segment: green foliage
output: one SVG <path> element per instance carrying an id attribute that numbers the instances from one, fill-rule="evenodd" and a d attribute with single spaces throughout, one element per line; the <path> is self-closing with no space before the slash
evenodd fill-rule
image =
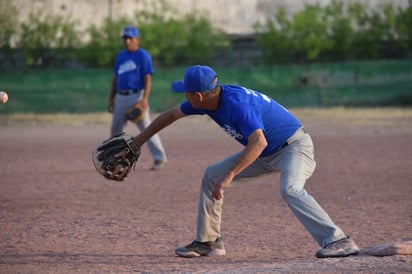
<path id="1" fill-rule="evenodd" d="M 364 59 L 380 59 L 380 54 L 379 43 L 381 40 L 388 41 L 395 41 L 394 32 L 394 19 L 396 16 L 394 9 L 393 4 L 389 3 L 375 10 L 370 10 L 366 9 L 365 4 L 355 3 L 349 6 L 349 14 L 351 17 L 356 29 L 353 36 L 353 45 L 352 49 L 356 58 L 361 60 Z"/>
<path id="2" fill-rule="evenodd" d="M 321 52 L 330 51 L 334 45 L 333 41 L 329 36 L 330 31 L 329 26 L 332 17 L 318 4 L 307 4 L 302 11 L 297 12 L 288 19 L 284 9 L 280 8 L 275 15 L 275 18 L 264 25 L 260 24 L 255 25 L 256 30 L 258 31 L 257 42 L 263 48 L 264 52 L 269 59 L 265 59 L 271 61 L 277 56 L 281 55 L 285 56 L 284 52 L 292 49 L 299 55 L 305 56 L 310 60 L 315 60 Z M 285 60 L 283 61 L 289 61 L 291 58 Z M 278 49 L 281 54 L 279 54 Z"/>
<path id="3" fill-rule="evenodd" d="M 192 14 L 182 16 L 176 9 L 165 1 L 145 1 L 146 8 L 142 11 L 135 14 L 135 21 L 141 33 L 142 39 L 141 45 L 150 51 L 150 53 L 163 64 L 167 66 L 184 64 L 189 61 L 193 63 L 201 63 L 205 62 L 209 59 L 216 48 L 229 46 L 229 42 L 222 33 L 212 27 L 210 22 L 204 15 Z"/>
<path id="4" fill-rule="evenodd" d="M 340 0 L 334 0 L 324 7 L 317 4 L 307 4 L 304 9 L 288 16 L 282 8 L 278 10 L 270 20 L 264 24 L 258 24 L 254 26 L 257 33 L 257 41 L 264 52 L 268 62 L 290 61 L 291 53 L 302 55 L 308 61 L 321 60 L 374 59 L 382 59 L 382 44 L 387 43 L 396 49 L 400 48 L 407 52 L 411 52 L 411 33 L 412 17 L 411 4 L 405 8 L 395 8 L 394 3 L 387 3 L 378 6 L 374 9 L 368 8 L 365 2 L 355 1 L 348 2 Z M 290 56 L 288 60 L 283 56 Z M 283 59 L 277 60 L 278 56 Z"/>
<path id="5" fill-rule="evenodd" d="M 90 40 L 80 51 L 80 59 L 89 65 L 94 66 L 100 67 L 109 66 L 113 64 L 116 54 L 123 46 L 121 39 L 121 32 L 124 27 L 128 25 L 129 20 L 125 18 L 121 18 L 116 21 L 106 18 L 100 28 L 94 25 L 90 26 L 87 30 Z"/>
<path id="6" fill-rule="evenodd" d="M 264 56 L 264 60 L 267 60 L 267 62 L 271 62 L 275 60 L 278 63 L 289 62 L 290 59 L 289 52 L 292 42 L 289 40 L 291 39 L 286 31 L 283 31 L 291 28 L 291 22 L 289 22 L 286 16 L 286 12 L 284 8 L 280 7 L 277 11 L 275 15 L 275 19 L 268 19 L 265 25 L 257 23 L 255 27 L 258 33 L 257 38 L 257 42 L 262 49 Z"/>
<path id="7" fill-rule="evenodd" d="M 122 29 L 126 26 L 133 25 L 139 28 L 141 40 L 140 46 L 148 50 L 154 60 L 160 61 L 163 65 L 168 66 L 182 64 L 189 60 L 193 62 L 206 62 L 216 48 L 220 46 L 228 46 L 228 40 L 221 34 L 211 27 L 210 23 L 206 18 L 193 15 L 180 16 L 177 10 L 165 1 L 144 1 L 144 7 L 142 11 L 136 12 L 133 18 L 123 17 L 117 20 L 106 19 L 101 27 L 91 26 L 88 30 L 91 39 L 82 52 L 82 59 L 87 60 L 87 64 L 101 66 L 108 66 L 112 64 L 117 52 L 123 47 L 120 37 Z"/>
<path id="8" fill-rule="evenodd" d="M 397 15 L 395 19 L 395 30 L 398 36 L 398 41 L 401 47 L 406 50 L 410 52 L 412 51 L 412 0 L 409 0 L 409 5 L 404 9 L 399 9 L 397 13 Z"/>
<path id="9" fill-rule="evenodd" d="M 180 29 L 184 23 L 175 18 L 177 11 L 171 5 L 164 1 L 144 1 L 145 8 L 141 11 L 136 13 L 134 19 L 135 22 L 140 31 L 141 39 L 141 46 L 146 48 L 155 59 L 160 59 L 167 64 L 173 63 L 177 51 L 182 43 L 184 43 L 184 36 Z"/>
<path id="10" fill-rule="evenodd" d="M 68 56 L 64 56 L 70 52 L 63 51 L 59 52 L 60 56 L 54 56 L 50 50 L 51 48 L 60 49 L 72 48 L 80 46 L 80 37 L 81 33 L 76 30 L 76 22 L 58 15 L 54 15 L 40 13 L 36 14 L 30 14 L 28 21 L 21 24 L 21 36 L 19 42 L 19 46 L 24 51 L 26 58 L 27 65 L 34 65 L 39 64 L 43 66 L 49 66 L 55 59 L 62 58 L 68 58 Z"/>
<path id="11" fill-rule="evenodd" d="M 11 44 L 11 38 L 12 38 L 15 31 L 16 31 L 15 27 L 18 23 L 18 12 L 17 8 L 12 5 L 7 1 L 0 1 L 0 48 L 10 48 Z"/>
<path id="12" fill-rule="evenodd" d="M 289 30 L 292 35 L 291 39 L 292 43 L 292 47 L 300 52 L 304 52 L 309 60 L 313 60 L 317 58 L 321 52 L 331 48 L 332 42 L 327 35 L 327 30 L 329 23 L 324 11 L 318 3 L 314 5 L 307 5 L 303 12 L 295 13 L 292 19 L 292 28 Z"/>
<path id="13" fill-rule="evenodd" d="M 325 15 L 328 19 L 329 25 L 328 32 L 332 45 L 330 49 L 325 51 L 326 54 L 331 53 L 332 56 L 329 56 L 329 59 L 334 60 L 333 55 L 338 56 L 345 60 L 345 59 L 350 58 L 351 41 L 354 31 L 352 27 L 352 23 L 350 18 L 345 15 L 345 11 L 343 2 L 334 0 L 329 5 L 325 7 Z"/>
<path id="14" fill-rule="evenodd" d="M 159 59 L 163 65 L 170 66 L 184 64 L 188 62 L 197 63 L 201 63 L 205 62 L 209 59 L 216 48 L 220 46 L 228 45 L 227 39 L 215 32 L 212 28 L 209 21 L 204 18 L 191 15 L 185 15 L 181 20 L 173 19 L 169 19 L 165 22 L 144 22 L 138 18 L 139 26 L 143 36 L 142 44 L 147 47 L 154 57 Z"/>
<path id="15" fill-rule="evenodd" d="M 74 59 L 73 64 L 80 66 L 84 64 L 93 67 L 111 67 L 117 52 L 124 47 L 120 38 L 122 29 L 128 25 L 135 25 L 141 30 L 141 46 L 150 52 L 155 62 L 167 66 L 186 65 L 190 63 L 208 63 L 217 51 L 223 52 L 230 48 L 230 42 L 224 34 L 213 27 L 206 11 L 196 11 L 183 15 L 166 0 L 153 1 L 143 0 L 143 8 L 130 17 L 124 17 L 114 20 L 106 18 L 101 26 L 92 25 L 84 31 L 77 30 L 78 22 L 61 16 L 42 13 L 31 14 L 26 22 L 18 24 L 18 10 L 10 1 L 0 1 L 0 48 L 3 56 L 9 57 L 11 63 L 22 63 L 19 51 L 12 56 L 9 49 L 14 41 L 23 51 L 26 65 L 46 67 L 56 65 L 61 66 Z M 412 0 L 404 7 L 395 6 L 391 1 L 372 10 L 367 6 L 367 1 L 354 1 L 332 0 L 325 6 L 318 4 L 306 4 L 304 9 L 293 14 L 287 14 L 284 8 L 279 8 L 274 15 L 263 24 L 256 24 L 257 42 L 264 54 L 262 61 L 268 64 L 311 61 L 373 60 L 386 58 L 385 51 L 399 58 L 412 56 Z M 259 59 L 253 63 L 260 63 Z"/>

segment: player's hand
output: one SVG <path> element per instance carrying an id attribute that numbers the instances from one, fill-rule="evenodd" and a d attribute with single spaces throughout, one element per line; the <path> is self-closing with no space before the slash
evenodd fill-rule
<path id="1" fill-rule="evenodd" d="M 224 189 L 228 186 L 229 186 L 233 179 L 234 178 L 228 177 L 226 177 L 223 179 L 219 182 L 219 181 L 214 184 L 212 191 L 212 197 L 217 200 L 219 200 L 223 199 L 224 195 Z"/>
<path id="2" fill-rule="evenodd" d="M 146 111 L 147 108 L 149 104 L 147 100 L 142 100 L 139 102 L 141 107 L 144 113 L 145 110 Z"/>
<path id="3" fill-rule="evenodd" d="M 109 113 L 113 113 L 114 103 L 109 103 L 107 109 L 107 110 Z"/>
<path id="4" fill-rule="evenodd" d="M 212 191 L 212 197 L 217 200 L 221 200 L 223 197 L 224 192 L 224 188 L 222 187 L 221 183 L 215 183 Z"/>

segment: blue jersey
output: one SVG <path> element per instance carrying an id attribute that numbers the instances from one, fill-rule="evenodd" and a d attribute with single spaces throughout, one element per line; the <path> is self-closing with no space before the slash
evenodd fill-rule
<path id="1" fill-rule="evenodd" d="M 140 89 L 144 89 L 144 79 L 147 74 L 153 74 L 154 70 L 152 64 L 152 60 L 150 55 L 147 51 L 141 48 L 136 51 L 130 52 L 124 49 L 117 54 L 114 70 L 114 73 L 117 77 L 117 84 L 116 89 L 119 90 Z"/>
<path id="2" fill-rule="evenodd" d="M 260 156 L 267 156 L 272 154 L 277 151 L 296 130 L 302 126 L 299 120 L 292 115 L 289 111 L 269 97 L 263 94 L 253 90 L 238 86 L 230 85 L 222 85 L 222 90 L 219 105 L 217 111 L 211 111 L 203 109 L 194 109 L 188 101 L 181 103 L 181 110 L 185 115 L 201 114 L 205 114 L 211 117 L 218 125 L 224 129 L 227 134 L 245 146 L 248 144 L 248 139 L 249 135 L 258 129 L 263 130 L 268 145 Z"/>

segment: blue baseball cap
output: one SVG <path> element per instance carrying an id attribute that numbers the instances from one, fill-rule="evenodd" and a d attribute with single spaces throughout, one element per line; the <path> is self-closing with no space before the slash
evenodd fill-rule
<path id="1" fill-rule="evenodd" d="M 126 37 L 135 38 L 139 37 L 139 31 L 136 27 L 130 26 L 126 27 L 125 27 L 123 31 L 122 37 Z"/>
<path id="2" fill-rule="evenodd" d="M 213 89 L 218 86 L 219 83 L 216 72 L 208 66 L 196 65 L 187 68 L 184 76 L 184 80 L 176 81 L 172 83 L 171 87 L 172 91 L 177 92 L 205 92 Z"/>

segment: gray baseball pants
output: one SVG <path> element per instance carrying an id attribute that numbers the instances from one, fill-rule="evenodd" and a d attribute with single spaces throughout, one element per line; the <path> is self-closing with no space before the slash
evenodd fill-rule
<path id="1" fill-rule="evenodd" d="M 142 90 L 139 92 L 134 94 L 128 95 L 122 95 L 116 94 L 112 120 L 111 131 L 111 136 L 113 136 L 122 133 L 125 125 L 127 121 L 126 114 L 127 110 L 142 98 Z M 162 144 L 158 134 L 156 134 L 148 140 L 147 144 L 150 152 L 154 160 L 158 160 L 167 161 L 166 155 Z M 149 107 L 146 108 L 143 119 L 136 123 L 137 128 L 142 131 L 151 123 Z"/>
<path id="2" fill-rule="evenodd" d="M 314 158 L 314 148 L 312 140 L 309 134 L 305 133 L 303 129 L 298 129 L 288 140 L 289 145 L 279 150 L 271 156 L 261 157 L 256 160 L 248 167 L 235 177 L 231 185 L 233 185 L 241 179 L 250 179 L 258 176 L 275 172 L 280 172 L 280 194 L 295 215 L 320 246 L 324 247 L 331 242 L 345 237 L 344 233 L 339 227 L 335 225 L 331 219 L 312 196 L 308 194 L 304 187 L 306 181 L 312 174 L 316 165 Z M 211 165 L 206 169 L 202 180 L 199 203 L 197 222 L 197 233 L 196 240 L 201 242 L 212 241 L 221 236 L 221 222 L 223 199 L 218 201 L 212 197 L 212 193 L 213 185 L 217 179 L 225 175 L 230 168 L 234 165 L 240 155 L 239 152 L 217 163 Z"/>

